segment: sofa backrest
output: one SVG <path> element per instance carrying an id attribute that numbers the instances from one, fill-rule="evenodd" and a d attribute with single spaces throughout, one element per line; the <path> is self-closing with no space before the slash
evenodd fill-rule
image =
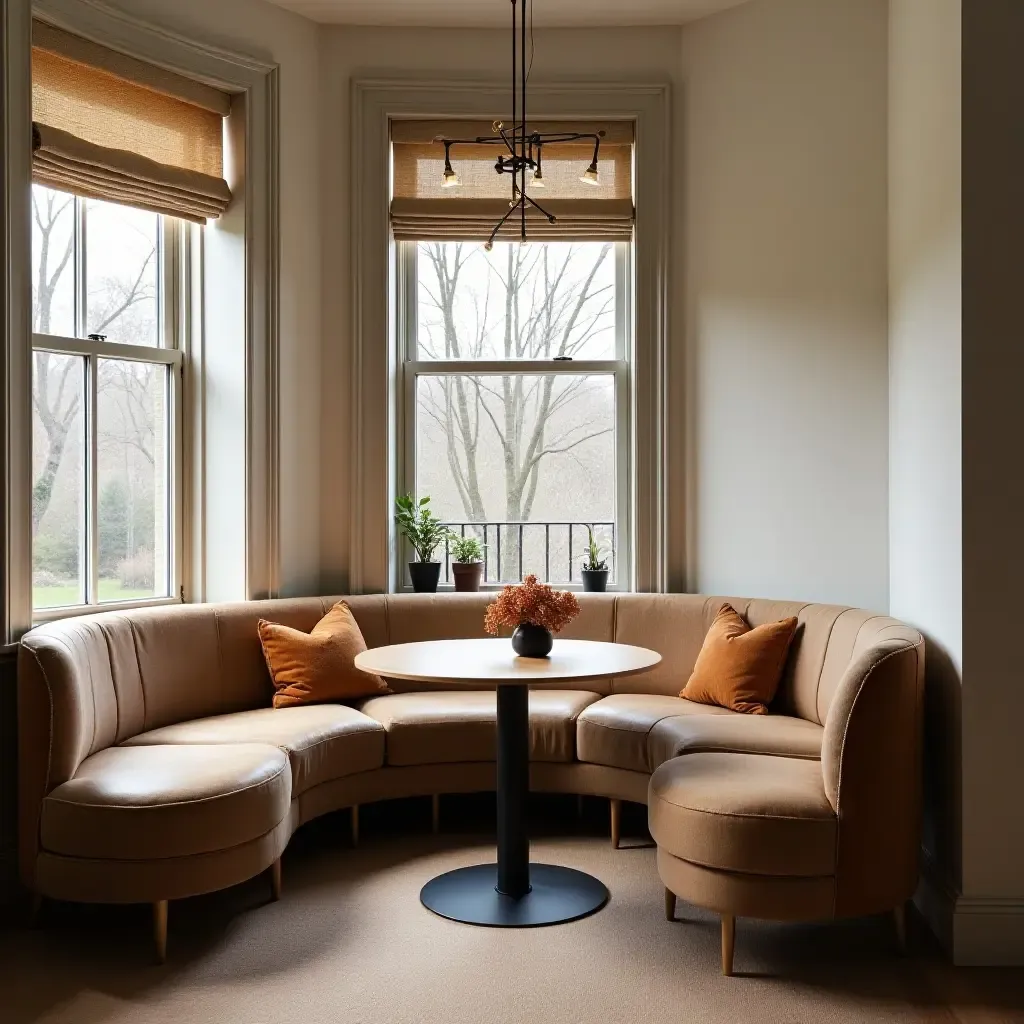
<path id="1" fill-rule="evenodd" d="M 339 597 L 322 597 L 215 605 L 194 605 L 119 611 L 68 619 L 39 627 L 24 638 L 20 672 L 24 730 L 50 753 L 45 775 L 48 789 L 70 778 L 84 757 L 141 732 L 184 720 L 269 705 L 273 693 L 255 627 L 261 616 L 308 632 Z M 621 642 L 651 647 L 663 655 L 662 663 L 646 675 L 588 683 L 596 692 L 644 692 L 675 695 L 684 687 L 710 624 L 726 599 L 754 625 L 795 614 L 800 624 L 773 709 L 823 724 L 846 667 L 877 639 L 907 637 L 907 627 L 889 618 L 838 606 L 689 595 L 581 595 L 581 614 L 561 635 L 568 637 Z M 370 595 L 347 598 L 369 647 L 446 637 L 483 637 L 484 611 L 493 595 L 485 594 Z M 396 689 L 422 688 L 421 684 L 394 683 Z"/>

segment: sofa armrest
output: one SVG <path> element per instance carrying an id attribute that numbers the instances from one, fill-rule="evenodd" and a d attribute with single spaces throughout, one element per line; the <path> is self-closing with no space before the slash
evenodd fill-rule
<path id="1" fill-rule="evenodd" d="M 843 676 L 828 712 L 822 746 L 822 767 L 825 792 L 838 817 L 836 864 L 836 916 L 873 913 L 893 908 L 912 896 L 917 880 L 921 838 L 924 642 L 920 634 L 906 626 L 894 629 L 890 623 L 883 634 L 854 657 Z"/>
<path id="2" fill-rule="evenodd" d="M 23 880 L 31 887 L 38 847 L 39 814 L 44 797 L 54 788 L 73 777 L 83 759 L 113 742 L 117 719 L 109 652 L 105 636 L 90 616 L 43 626 L 26 634 L 19 647 L 17 680 L 18 718 L 19 856 Z"/>

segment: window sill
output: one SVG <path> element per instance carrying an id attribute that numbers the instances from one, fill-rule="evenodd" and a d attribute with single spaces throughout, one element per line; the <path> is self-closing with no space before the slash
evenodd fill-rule
<path id="1" fill-rule="evenodd" d="M 57 620 L 111 611 L 125 611 L 134 609 L 184 604 L 178 596 L 117 602 L 107 602 L 95 605 L 78 605 L 41 609 L 33 612 L 32 626 L 34 626 Z"/>
<path id="2" fill-rule="evenodd" d="M 519 585 L 508 581 L 507 583 L 491 583 L 481 584 L 478 593 L 500 593 L 504 587 Z M 581 583 L 575 582 L 571 583 L 557 583 L 549 584 L 553 589 L 569 591 L 577 594 L 586 593 Z M 436 594 L 453 594 L 458 593 L 452 584 L 442 584 L 438 585 Z M 605 593 L 630 593 L 629 589 L 616 585 L 608 584 Z M 408 594 L 416 593 L 410 585 L 403 585 L 393 593 Z"/>

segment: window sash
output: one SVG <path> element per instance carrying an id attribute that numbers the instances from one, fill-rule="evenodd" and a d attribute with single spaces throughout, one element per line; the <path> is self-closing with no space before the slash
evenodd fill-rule
<path id="1" fill-rule="evenodd" d="M 615 378 L 615 459 L 616 517 L 614 562 L 616 569 L 614 583 L 609 582 L 609 592 L 633 590 L 633 526 L 632 391 L 631 286 L 632 276 L 630 243 L 615 244 L 616 276 L 616 315 L 615 328 L 616 358 L 583 360 L 472 360 L 434 360 L 418 358 L 418 242 L 404 242 L 396 245 L 396 290 L 395 313 L 398 360 L 396 371 L 396 422 L 399 453 L 395 494 L 407 493 L 415 489 L 417 433 L 417 379 L 421 376 L 465 375 L 469 376 L 606 375 Z M 398 592 L 412 590 L 405 580 L 404 564 L 409 550 L 405 541 L 400 539 L 391 568 L 392 589 Z M 482 590 L 499 590 L 505 583 L 482 583 Z M 582 590 L 582 582 L 558 585 L 564 589 Z M 453 590 L 454 584 L 441 581 L 438 590 Z"/>
<path id="2" fill-rule="evenodd" d="M 137 607 L 179 604 L 184 600 L 184 444 L 183 411 L 184 341 L 189 314 L 190 242 L 188 231 L 180 221 L 161 217 L 158 247 L 158 315 L 160 327 L 157 346 L 144 346 L 53 334 L 33 333 L 32 350 L 85 359 L 85 402 L 83 412 L 85 455 L 85 512 L 84 573 L 85 603 L 32 609 L 32 621 L 36 623 L 83 614 Z M 167 597 L 146 597 L 124 601 L 99 601 L 98 432 L 98 368 L 100 358 L 167 366 L 166 434 L 167 438 Z M 85 333 L 86 234 L 87 227 L 86 202 L 76 197 L 74 250 L 75 316 L 76 333 Z"/>

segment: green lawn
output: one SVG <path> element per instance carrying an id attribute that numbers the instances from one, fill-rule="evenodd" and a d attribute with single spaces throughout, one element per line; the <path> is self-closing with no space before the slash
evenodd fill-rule
<path id="1" fill-rule="evenodd" d="M 81 593 L 77 585 L 72 584 L 65 586 L 42 586 L 33 588 L 33 607 L 38 610 L 79 604 L 81 600 Z M 124 601 L 152 597 L 152 590 L 123 589 L 117 579 L 99 579 L 99 598 L 101 602 Z"/>

